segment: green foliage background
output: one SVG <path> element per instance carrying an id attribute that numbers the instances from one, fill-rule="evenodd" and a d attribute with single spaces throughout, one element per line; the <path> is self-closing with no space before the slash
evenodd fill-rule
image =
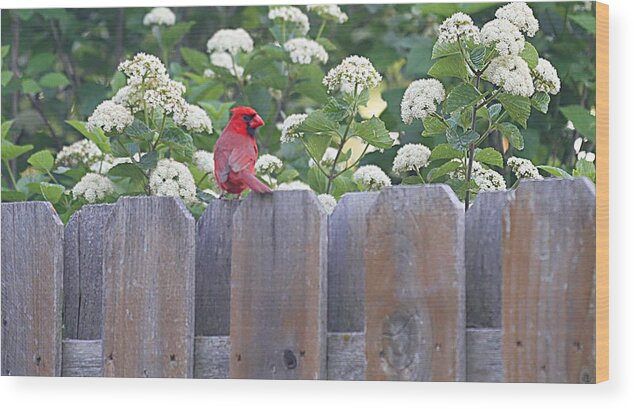
<path id="1" fill-rule="evenodd" d="M 7 139 L 18 145 L 32 144 L 34 152 L 48 148 L 56 151 L 82 137 L 66 120 L 85 120 L 101 101 L 111 96 L 121 77 L 114 74 L 120 61 L 140 51 L 161 55 L 156 39 L 141 21 L 150 8 L 104 9 L 68 9 L 2 10 L 2 121 L 14 120 Z M 574 141 L 581 136 L 584 140 L 581 150 L 594 153 L 595 120 L 592 114 L 595 103 L 595 24 L 593 3 L 577 2 L 530 3 L 541 26 L 539 33 L 531 41 L 543 57 L 549 59 L 557 69 L 562 82 L 562 92 L 553 98 L 548 114 L 534 113 L 524 131 L 525 149 L 519 152 L 506 151 L 506 157 L 516 154 L 537 163 L 560 167 L 572 173 L 576 160 Z M 406 87 L 413 80 L 425 77 L 432 64 L 431 52 L 436 36 L 437 24 L 458 10 L 470 14 L 478 25 L 493 18 L 499 3 L 463 4 L 375 5 L 352 5 L 340 6 L 351 18 L 345 25 L 329 24 L 324 35 L 334 43 L 326 69 L 338 64 L 346 56 L 356 54 L 368 57 L 384 77 L 380 96 L 388 105 L 380 116 L 389 130 L 401 132 L 400 144 L 421 142 L 422 123 L 404 125 L 400 118 L 400 102 Z M 193 22 L 190 31 L 171 49 L 169 68 L 173 78 L 189 81 L 194 68 L 183 59 L 182 48 L 205 52 L 207 39 L 218 29 L 242 27 L 250 33 L 257 45 L 272 42 L 267 7 L 191 7 L 173 9 L 179 23 Z M 196 103 L 219 98 L 223 91 L 217 84 L 194 82 L 191 91 Z M 269 122 L 261 132 L 262 151 L 276 153 L 281 149 L 274 123 Z M 303 112 L 306 107 L 315 106 L 316 100 L 292 94 L 285 103 L 287 113 Z M 195 141 L 197 147 L 212 150 L 214 138 L 226 123 L 228 113 L 218 107 L 214 123 L 215 135 L 207 140 Z M 397 146 L 382 153 L 367 154 L 362 163 L 375 163 L 389 171 Z M 276 103 L 268 93 L 255 92 L 248 101 L 260 111 L 269 109 Z M 26 154 L 8 163 L 18 174 L 28 167 Z M 499 135 L 493 134 L 485 144 L 504 151 Z M 432 146 L 444 142 L 425 139 L 423 143 Z M 2 186 L 10 183 L 3 168 Z M 311 26 L 312 36 L 320 27 L 315 21 Z M 293 152 L 284 152 L 284 157 L 293 158 Z M 569 120 L 574 123 L 574 130 L 567 126 Z"/>

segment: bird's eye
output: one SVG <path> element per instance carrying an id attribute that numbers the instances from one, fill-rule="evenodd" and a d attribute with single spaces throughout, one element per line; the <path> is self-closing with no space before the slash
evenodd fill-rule
<path id="1" fill-rule="evenodd" d="M 250 122 L 253 117 L 253 115 L 249 115 L 245 114 L 243 116 L 243 120 L 247 122 Z"/>

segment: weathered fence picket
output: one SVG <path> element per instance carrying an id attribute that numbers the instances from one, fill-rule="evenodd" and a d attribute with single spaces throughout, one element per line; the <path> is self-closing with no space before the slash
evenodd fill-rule
<path id="1" fill-rule="evenodd" d="M 447 185 L 403 186 L 383 190 L 369 212 L 365 256 L 365 303 L 367 380 L 460 381 L 465 380 L 465 325 L 464 212 L 461 204 Z"/>
<path id="2" fill-rule="evenodd" d="M 320 379 L 326 377 L 326 326 L 327 216 L 314 194 L 308 191 L 284 191 L 269 195 L 251 195 L 242 203 L 234 214 L 231 268 L 231 310 L 230 327 L 231 341 L 230 378 L 300 379 Z"/>
<path id="3" fill-rule="evenodd" d="M 523 181 L 502 212 L 502 345 L 504 368 L 504 382 L 539 382 L 584 383 L 595 382 L 595 217 L 595 186 L 588 180 L 583 178 L 568 180 Z"/>
<path id="4" fill-rule="evenodd" d="M 179 199 L 168 198 L 125 197 L 119 200 L 112 211 L 104 236 L 103 271 L 104 277 L 103 300 L 103 371 L 105 376 L 130 377 L 193 377 L 194 353 L 194 306 L 195 224 L 194 219 Z"/>
<path id="5" fill-rule="evenodd" d="M 27 202 L 25 203 L 3 203 L 1 214 L 1 232 L 2 254 L 1 262 L 2 280 L 1 284 L 2 300 L 1 310 L 2 324 L 2 375 L 51 376 L 59 376 L 61 372 L 61 351 L 63 264 L 63 251 L 64 227 L 51 205 L 46 202 Z"/>
<path id="6" fill-rule="evenodd" d="M 2 375 L 31 375 L 296 379 L 469 381 L 484 382 L 595 382 L 595 187 L 586 179 L 522 182 L 516 191 L 480 194 L 467 214 L 447 186 L 390 187 L 379 193 L 346 194 L 328 218 L 311 191 L 276 192 L 272 195 L 252 195 L 244 201 L 213 201 L 197 224 L 178 199 L 153 197 L 121 198 L 116 205 L 85 206 L 63 227 L 50 204 L 41 202 L 2 204 Z"/>
<path id="7" fill-rule="evenodd" d="M 348 194 L 342 198 L 329 218 L 328 223 L 328 358 L 327 366 L 328 379 L 335 380 L 365 380 L 366 364 L 364 326 L 365 267 L 364 252 L 366 244 L 368 213 L 380 193 L 374 192 Z"/>

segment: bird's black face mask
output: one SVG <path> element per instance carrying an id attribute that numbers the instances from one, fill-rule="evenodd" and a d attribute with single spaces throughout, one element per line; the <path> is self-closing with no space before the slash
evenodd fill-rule
<path id="1" fill-rule="evenodd" d="M 243 120 L 245 121 L 246 127 L 246 131 L 248 135 L 254 138 L 255 136 L 256 128 L 251 127 L 251 122 L 255 115 L 245 115 L 247 114 L 243 115 Z"/>

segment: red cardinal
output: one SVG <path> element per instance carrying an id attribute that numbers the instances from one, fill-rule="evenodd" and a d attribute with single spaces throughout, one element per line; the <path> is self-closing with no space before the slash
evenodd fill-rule
<path id="1" fill-rule="evenodd" d="M 270 193 L 271 189 L 255 177 L 255 165 L 258 155 L 258 149 L 255 138 L 256 129 L 265 123 L 255 110 L 249 107 L 236 107 L 231 110 L 232 117 L 216 143 L 214 150 L 215 177 L 223 192 L 240 195 L 245 189 L 249 188 L 258 193 Z"/>

